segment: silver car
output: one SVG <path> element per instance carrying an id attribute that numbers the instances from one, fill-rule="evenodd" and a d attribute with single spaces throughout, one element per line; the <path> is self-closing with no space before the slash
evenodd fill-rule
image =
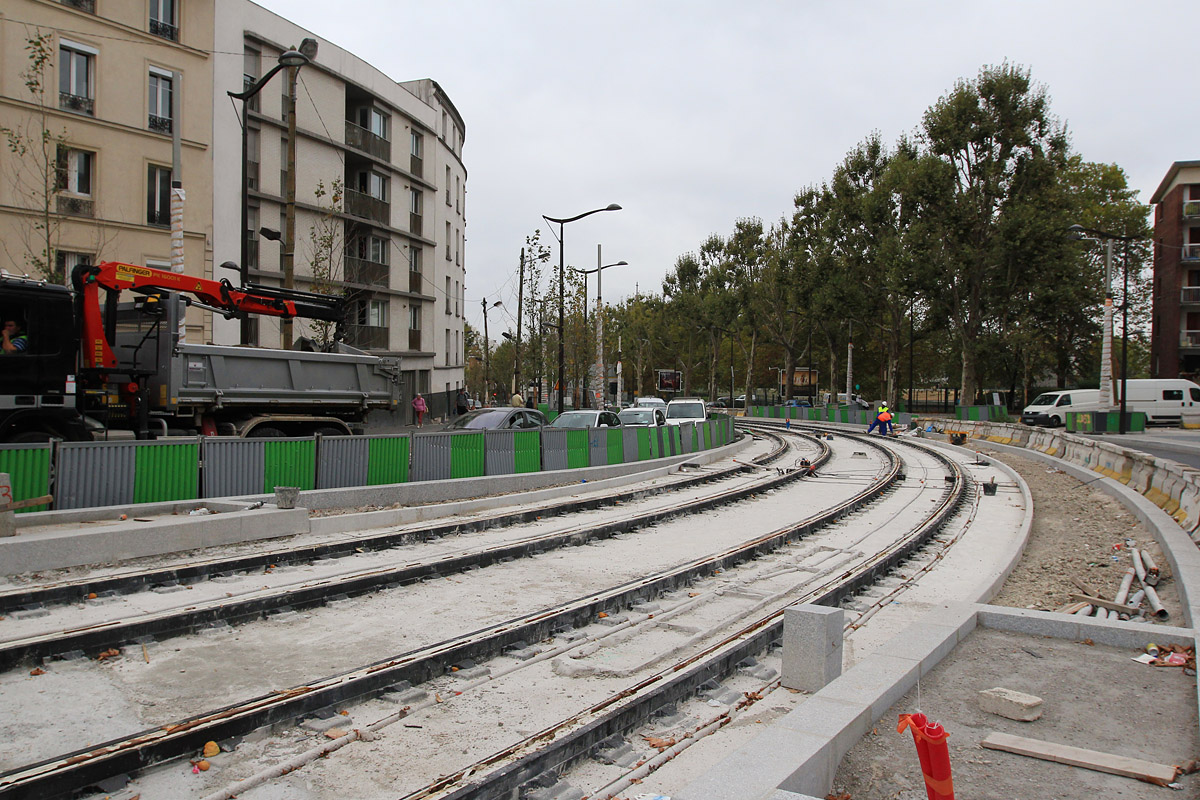
<path id="1" fill-rule="evenodd" d="M 565 412 L 557 417 L 551 422 L 549 427 L 560 428 L 575 428 L 618 427 L 622 424 L 617 414 L 602 410 L 575 410 Z"/>
<path id="2" fill-rule="evenodd" d="M 657 427 L 666 426 L 665 412 L 660 408 L 650 407 L 636 407 L 624 409 L 617 415 L 623 426 L 636 426 Z"/>

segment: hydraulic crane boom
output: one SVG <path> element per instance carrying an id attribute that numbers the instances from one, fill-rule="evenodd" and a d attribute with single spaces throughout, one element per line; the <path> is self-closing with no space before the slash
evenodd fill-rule
<path id="1" fill-rule="evenodd" d="M 113 309 L 121 291 L 129 290 L 143 294 L 171 291 L 193 296 L 195 300 L 185 299 L 189 304 L 223 314 L 229 318 L 255 314 L 285 318 L 302 317 L 338 322 L 343 319 L 343 300 L 339 297 L 258 285 L 236 288 L 225 278 L 217 281 L 118 262 L 105 262 L 95 265 L 78 265 L 73 272 L 72 279 L 81 306 L 79 316 L 82 366 L 99 370 L 116 368 L 119 362 L 112 350 L 101 313 L 100 288 L 107 291 L 106 301 Z"/>

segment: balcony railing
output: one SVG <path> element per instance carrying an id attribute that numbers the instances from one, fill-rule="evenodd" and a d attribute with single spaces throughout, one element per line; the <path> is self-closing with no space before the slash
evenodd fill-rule
<path id="1" fill-rule="evenodd" d="M 1183 203 L 1183 214 L 1184 218 L 1189 218 L 1200 217 L 1200 200 Z"/>
<path id="2" fill-rule="evenodd" d="M 168 117 L 163 117 L 152 114 L 148 116 L 148 126 L 150 130 L 168 134 L 172 132 L 172 120 Z"/>
<path id="3" fill-rule="evenodd" d="M 59 96 L 60 108 L 89 115 L 94 115 L 94 102 L 92 98 L 72 94 L 60 91 Z"/>
<path id="4" fill-rule="evenodd" d="M 390 162 L 390 155 L 391 147 L 389 141 L 350 121 L 346 121 L 346 141 L 347 145 L 367 153 L 381 160 Z"/>
<path id="5" fill-rule="evenodd" d="M 56 197 L 57 214 L 86 217 L 94 217 L 94 203 L 91 199 L 59 195 Z"/>
<path id="6" fill-rule="evenodd" d="M 1183 287 L 1181 294 L 1181 303 L 1188 304 L 1195 304 L 1200 303 L 1200 287 Z"/>
<path id="7" fill-rule="evenodd" d="M 1200 331 L 1190 330 L 1181 331 L 1180 348 L 1200 348 Z"/>
<path id="8" fill-rule="evenodd" d="M 347 344 L 362 349 L 388 349 L 388 328 L 383 327 L 360 325 L 352 325 L 347 329 Z"/>
<path id="9" fill-rule="evenodd" d="M 422 220 L 422 215 L 410 212 L 410 232 L 415 235 L 422 235 L 422 229 L 423 225 Z"/>
<path id="10" fill-rule="evenodd" d="M 420 156 L 414 155 L 410 155 L 410 172 L 417 177 L 423 177 L 423 160 Z"/>
<path id="11" fill-rule="evenodd" d="M 419 272 L 410 270 L 409 274 L 410 278 L 409 283 L 409 291 L 415 293 L 421 293 L 423 285 L 422 274 Z"/>
<path id="12" fill-rule="evenodd" d="M 414 351 L 421 351 L 421 330 L 414 330 L 410 329 L 408 333 L 408 345 L 409 345 L 408 349 Z"/>
<path id="13" fill-rule="evenodd" d="M 1200 261 L 1200 244 L 1187 244 L 1182 247 L 1181 259 L 1185 261 Z"/>
<path id="14" fill-rule="evenodd" d="M 376 286 L 384 288 L 388 287 L 389 265 L 350 256 L 346 256 L 344 265 L 345 281 L 371 286 Z"/>
<path id="15" fill-rule="evenodd" d="M 390 225 L 390 205 L 386 202 L 373 197 L 367 194 L 353 190 L 347 189 L 345 193 L 345 211 L 354 216 Z"/>
<path id="16" fill-rule="evenodd" d="M 174 41 L 178 41 L 178 28 L 174 25 L 162 21 L 151 19 L 149 25 L 149 30 L 151 34 Z"/>

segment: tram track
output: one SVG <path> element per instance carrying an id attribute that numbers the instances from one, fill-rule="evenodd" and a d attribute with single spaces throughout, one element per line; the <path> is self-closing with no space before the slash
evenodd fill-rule
<path id="1" fill-rule="evenodd" d="M 0 774 L 0 797 L 43 797 L 70 791 L 107 774 L 137 770 L 154 762 L 191 752 L 207 741 L 225 739 L 355 698 L 371 697 L 405 682 L 413 685 L 443 674 L 457 664 L 477 662 L 497 656 L 516 644 L 542 640 L 558 631 L 583 625 L 606 613 L 613 613 L 742 564 L 843 517 L 887 491 L 903 471 L 899 459 L 891 456 L 883 476 L 845 503 L 718 553 L 549 608 L 327 678 L 260 697 L 43 762 Z M 919 535 L 867 560 L 856 569 L 830 578 L 809 601 L 834 604 L 868 583 L 920 544 Z M 718 671 L 717 663 L 737 664 L 735 640 L 753 640 L 760 646 L 758 630 L 774 630 L 775 622 L 765 618 L 705 652 L 718 661 L 702 666 L 694 659 L 696 677 Z M 676 677 L 694 674 L 690 667 L 675 665 L 670 681 L 661 676 L 650 683 L 678 692 Z M 965 478 L 957 468 L 955 484 L 946 489 L 946 497 L 963 492 Z M 526 775 L 528 763 L 513 773 Z M 621 702 L 622 713 L 629 713 L 629 703 Z M 727 645 L 731 650 L 723 655 L 716 651 Z M 938 508 L 947 508 L 945 497 Z"/>

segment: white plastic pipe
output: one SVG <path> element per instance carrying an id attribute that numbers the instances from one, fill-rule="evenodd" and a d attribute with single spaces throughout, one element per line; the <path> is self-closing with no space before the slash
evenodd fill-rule
<path id="1" fill-rule="evenodd" d="M 1159 569 L 1155 562 L 1149 554 L 1143 551 L 1141 555 L 1143 561 L 1146 569 L 1146 577 L 1142 584 L 1149 586 L 1156 586 L 1159 581 Z"/>
<path id="2" fill-rule="evenodd" d="M 1117 592 L 1114 598 L 1114 602 L 1125 605 L 1135 575 L 1135 571 L 1132 567 L 1127 569 Z"/>
<path id="3" fill-rule="evenodd" d="M 1145 585 L 1146 581 L 1146 570 L 1142 559 L 1140 550 L 1135 548 L 1131 552 L 1133 566 L 1138 580 L 1141 585 Z"/>
<path id="4" fill-rule="evenodd" d="M 1150 586 L 1144 586 L 1146 600 L 1150 607 L 1154 616 L 1160 620 L 1165 620 L 1169 619 L 1169 614 L 1164 608 L 1155 590 Z"/>

